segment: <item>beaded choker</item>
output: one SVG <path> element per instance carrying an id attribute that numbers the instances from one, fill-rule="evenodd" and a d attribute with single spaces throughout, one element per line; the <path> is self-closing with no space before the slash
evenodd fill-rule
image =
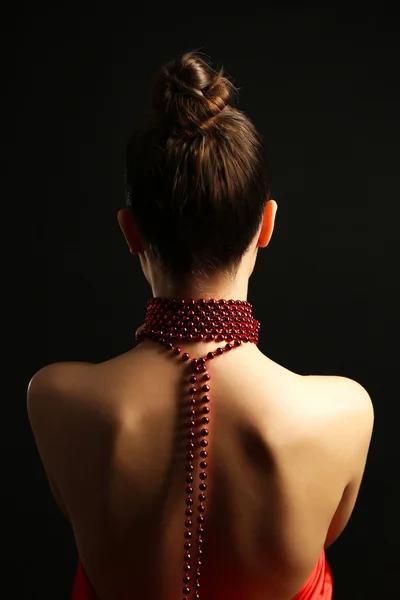
<path id="1" fill-rule="evenodd" d="M 189 370 L 188 401 L 188 433 L 186 477 L 186 508 L 184 555 L 183 600 L 189 600 L 190 584 L 194 588 L 192 600 L 200 600 L 200 583 L 203 548 L 204 517 L 207 485 L 207 468 L 209 428 L 204 427 L 210 423 L 210 378 L 207 363 L 214 358 L 240 346 L 242 342 L 258 344 L 258 338 L 260 323 L 252 317 L 252 306 L 248 301 L 234 300 L 205 300 L 158 298 L 149 299 L 144 328 L 137 333 L 136 339 L 139 343 L 146 338 L 159 343 L 176 355 L 179 360 L 186 362 Z M 200 503 L 197 507 L 198 516 L 197 521 L 197 556 L 195 561 L 192 560 L 193 497 L 194 491 L 194 450 L 197 446 L 200 450 L 198 497 Z M 173 343 L 176 339 L 178 343 L 183 342 L 206 341 L 227 342 L 199 358 L 191 358 L 188 352 L 184 352 L 180 346 Z"/>

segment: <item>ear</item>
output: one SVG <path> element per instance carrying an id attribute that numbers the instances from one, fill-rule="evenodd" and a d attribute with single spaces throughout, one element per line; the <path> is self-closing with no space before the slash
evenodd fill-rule
<path id="1" fill-rule="evenodd" d="M 274 228 L 276 212 L 277 212 L 277 203 L 273 200 L 268 200 L 265 208 L 263 220 L 261 230 L 259 237 L 257 247 L 265 247 L 269 244 Z"/>
<path id="2" fill-rule="evenodd" d="M 143 248 L 140 236 L 134 219 L 132 214 L 130 210 L 126 209 L 122 209 L 118 211 L 117 218 L 122 232 L 128 245 L 131 254 L 137 254 L 143 251 Z"/>

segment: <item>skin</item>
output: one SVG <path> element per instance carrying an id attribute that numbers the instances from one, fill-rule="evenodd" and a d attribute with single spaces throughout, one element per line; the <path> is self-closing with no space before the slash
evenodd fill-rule
<path id="1" fill-rule="evenodd" d="M 202 577 L 202 595 L 209 600 L 225 597 L 265 600 L 287 600 L 294 597 L 311 575 L 323 548 L 327 548 L 343 531 L 353 511 L 364 472 L 374 421 L 372 402 L 366 390 L 355 381 L 342 377 L 301 376 L 276 363 L 253 344 L 244 344 L 210 363 L 212 397 L 210 431 L 209 510 L 208 514 L 207 565 Z M 129 351 L 103 363 L 58 363 L 45 367 L 33 376 L 28 389 L 28 413 L 38 449 L 55 499 L 74 530 L 77 547 L 89 579 L 101 600 L 129 600 L 134 589 L 138 597 L 155 600 L 176 600 L 182 586 L 183 544 L 185 497 L 182 482 L 186 451 L 176 430 L 182 431 L 182 370 L 156 343 L 146 340 Z M 268 245 L 273 231 L 277 206 L 272 199 L 266 205 L 263 221 L 233 281 L 220 274 L 206 281 L 186 282 L 184 287 L 173 286 L 143 248 L 134 220 L 127 209 L 118 212 L 118 220 L 131 253 L 138 255 L 144 272 L 155 296 L 174 296 L 247 299 L 248 280 L 254 269 L 258 250 Z M 181 346 L 194 358 L 216 348 L 215 342 L 191 342 Z"/>
<path id="2" fill-rule="evenodd" d="M 269 243 L 273 232 L 278 204 L 273 200 L 269 200 L 266 204 L 263 218 L 258 232 L 244 256 L 236 277 L 232 280 L 222 273 L 217 273 L 211 278 L 201 281 L 190 281 L 185 284 L 175 285 L 165 277 L 163 270 L 152 258 L 144 248 L 132 214 L 128 209 L 123 209 L 118 212 L 118 221 L 131 253 L 139 256 L 143 272 L 152 289 L 153 295 L 163 297 L 185 297 L 197 299 L 202 298 L 234 298 L 240 300 L 246 300 L 247 296 L 249 279 L 254 269 L 259 248 L 265 248 Z"/>

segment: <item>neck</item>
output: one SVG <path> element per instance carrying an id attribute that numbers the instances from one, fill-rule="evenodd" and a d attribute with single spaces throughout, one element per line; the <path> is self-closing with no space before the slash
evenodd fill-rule
<path id="1" fill-rule="evenodd" d="M 226 278 L 221 277 L 216 282 L 216 279 L 198 280 L 194 279 L 182 284 L 178 284 L 160 279 L 153 281 L 151 285 L 154 297 L 173 298 L 192 299 L 196 300 L 203 299 L 227 299 L 247 300 L 248 290 L 248 278 L 239 278 L 229 282 Z"/>
<path id="2" fill-rule="evenodd" d="M 214 272 L 209 275 L 193 272 L 184 281 L 177 281 L 168 277 L 158 262 L 148 256 L 146 252 L 139 254 L 143 271 L 151 286 L 154 297 L 192 299 L 196 300 L 203 299 L 234 299 L 247 301 L 249 280 L 255 265 L 258 247 L 251 247 L 245 254 L 239 266 L 234 275 L 228 272 Z"/>

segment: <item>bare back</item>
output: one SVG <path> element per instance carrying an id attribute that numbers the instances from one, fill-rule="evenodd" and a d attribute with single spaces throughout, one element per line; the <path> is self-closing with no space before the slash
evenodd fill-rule
<path id="1" fill-rule="evenodd" d="M 371 432 L 369 421 L 355 416 L 368 412 L 365 389 L 350 380 L 337 377 L 305 377 L 291 372 L 264 356 L 254 345 L 248 344 L 212 361 L 209 370 L 212 382 L 207 491 L 202 578 L 202 597 L 214 600 L 224 597 L 264 600 L 289 600 L 302 588 L 323 549 L 340 534 L 352 512 L 361 480 Z M 57 379 L 58 399 L 51 418 L 51 428 L 38 445 L 47 471 L 52 474 L 74 529 L 78 550 L 89 578 L 101 600 L 121 600 L 135 595 L 154 600 L 177 600 L 182 589 L 185 521 L 186 436 L 188 416 L 182 366 L 152 342 L 144 342 L 134 350 L 99 365 L 76 363 L 60 364 Z M 188 349 L 192 356 L 205 355 L 203 350 Z"/>

